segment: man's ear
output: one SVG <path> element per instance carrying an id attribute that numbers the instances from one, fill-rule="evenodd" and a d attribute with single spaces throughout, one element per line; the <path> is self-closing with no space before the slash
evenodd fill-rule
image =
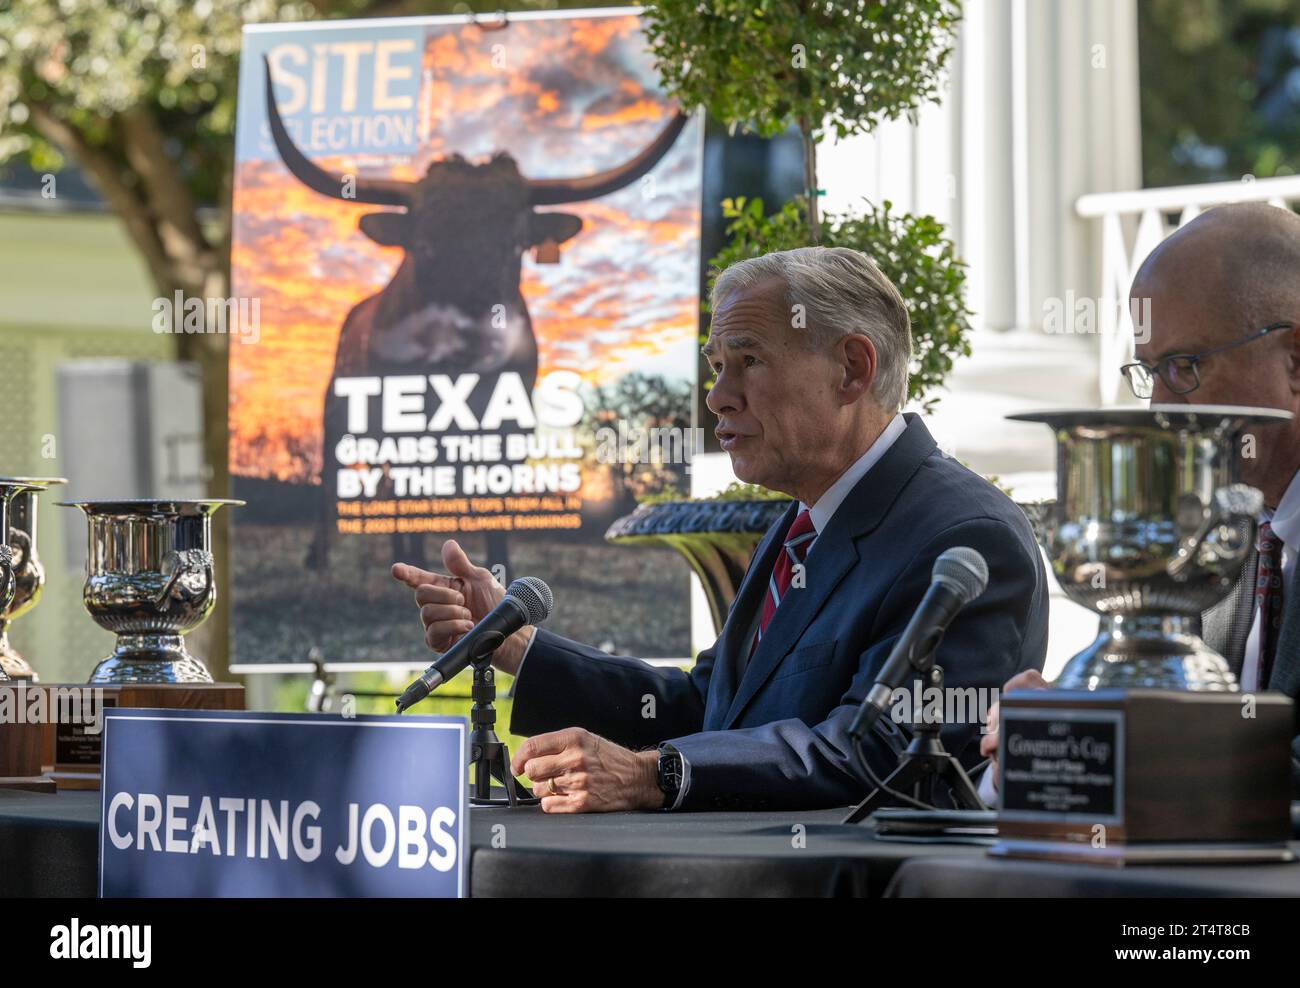
<path id="1" fill-rule="evenodd" d="M 563 243 L 574 236 L 582 229 L 583 221 L 576 215 L 558 212 L 540 213 L 534 212 L 529 217 L 528 242 L 523 246 L 532 247 L 550 241 L 555 244 Z"/>
<path id="2" fill-rule="evenodd" d="M 1300 394 L 1300 323 L 1296 323 L 1286 334 L 1288 345 L 1287 361 L 1288 379 L 1292 394 Z"/>
<path id="3" fill-rule="evenodd" d="M 384 246 L 401 247 L 406 245 L 406 236 L 410 221 L 409 213 L 401 212 L 369 213 L 361 217 L 358 224 L 360 230 L 371 239 Z"/>
<path id="4" fill-rule="evenodd" d="M 870 392 L 878 373 L 878 363 L 876 347 L 868 337 L 859 333 L 851 333 L 842 338 L 839 345 L 843 374 L 841 389 L 845 397 L 851 402 Z"/>

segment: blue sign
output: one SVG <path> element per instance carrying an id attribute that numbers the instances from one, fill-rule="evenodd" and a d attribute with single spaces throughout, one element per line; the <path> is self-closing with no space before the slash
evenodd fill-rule
<path id="1" fill-rule="evenodd" d="M 463 718 L 420 716 L 356 716 L 210 711 L 111 709 L 105 711 L 102 783 L 100 895 L 110 897 L 455 897 L 467 894 L 468 850 L 466 725 Z"/>
<path id="2" fill-rule="evenodd" d="M 313 161 L 361 155 L 409 155 L 421 147 L 420 106 L 425 29 L 412 22 L 394 24 L 383 20 L 364 23 L 341 21 L 331 23 L 255 25 L 246 27 L 241 51 L 239 81 L 240 97 L 236 128 L 237 160 L 277 160 L 266 114 L 265 90 L 267 62 L 270 68 L 278 111 L 296 146 Z"/>

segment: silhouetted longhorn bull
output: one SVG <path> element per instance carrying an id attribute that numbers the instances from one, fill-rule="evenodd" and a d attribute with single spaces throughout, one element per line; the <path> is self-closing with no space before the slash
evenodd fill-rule
<path id="1" fill-rule="evenodd" d="M 323 462 L 328 465 L 333 449 L 346 430 L 344 399 L 334 397 L 334 378 L 394 374 L 518 373 L 528 394 L 537 382 L 538 352 L 530 317 L 520 290 L 522 253 L 533 246 L 550 251 L 579 232 L 583 221 L 572 213 L 538 212 L 535 208 L 594 199 L 622 189 L 648 173 L 670 149 L 689 118 L 679 112 L 650 145 L 621 166 L 580 178 L 528 179 L 508 152 L 498 152 L 486 164 L 471 164 L 458 155 L 432 162 L 419 181 L 384 180 L 336 175 L 316 165 L 298 150 L 283 125 L 274 96 L 269 61 L 265 60 L 267 117 L 272 136 L 285 166 L 304 185 L 323 195 L 347 201 L 401 207 L 401 211 L 362 215 L 358 228 L 377 243 L 404 248 L 405 256 L 387 287 L 357 303 L 347 315 L 338 339 L 334 369 L 323 400 Z M 329 469 L 324 470 L 322 523 L 308 558 L 309 564 L 325 565 L 333 516 Z M 481 416 L 486 394 L 470 405 Z M 493 547 L 488 547 L 492 562 L 506 562 Z"/>

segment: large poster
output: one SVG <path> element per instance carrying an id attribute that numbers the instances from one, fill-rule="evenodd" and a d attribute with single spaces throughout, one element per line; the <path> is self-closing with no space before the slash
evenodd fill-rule
<path id="1" fill-rule="evenodd" d="M 662 96 L 635 12 L 622 11 L 530 15 L 477 24 L 459 17 L 249 27 L 244 36 L 237 129 L 232 274 L 235 296 L 256 301 L 260 331 L 232 344 L 230 366 L 230 464 L 235 494 L 251 502 L 233 516 L 233 660 L 238 663 L 300 661 L 315 647 L 326 661 L 425 659 L 412 600 L 387 575 L 394 560 L 441 568 L 437 548 L 452 536 L 503 580 L 538 575 L 555 589 L 554 630 L 646 656 L 689 655 L 689 570 L 666 551 L 612 547 L 602 533 L 644 495 L 688 488 L 689 459 L 701 444 L 692 419 L 699 311 L 701 128 Z"/>

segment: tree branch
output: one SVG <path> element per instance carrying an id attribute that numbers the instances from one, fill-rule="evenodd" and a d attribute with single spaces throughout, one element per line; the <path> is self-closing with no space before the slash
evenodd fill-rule
<path id="1" fill-rule="evenodd" d="M 197 218 L 195 203 L 175 164 L 165 151 L 163 136 L 151 111 L 138 105 L 119 115 L 123 136 L 123 149 L 128 163 L 139 177 L 153 216 L 158 238 L 173 264 L 176 277 L 192 292 L 202 293 L 215 259 L 213 249 L 207 240 Z"/>
<path id="2" fill-rule="evenodd" d="M 804 167 L 807 204 L 808 232 L 810 244 L 819 245 L 821 241 L 821 222 L 816 159 L 817 142 L 812 122 L 806 117 L 801 117 L 799 121 L 804 155 Z"/>
<path id="3" fill-rule="evenodd" d="M 88 143 L 76 129 L 57 116 L 47 104 L 31 100 L 28 105 L 33 123 L 43 136 L 80 164 L 84 172 L 125 227 L 129 236 L 140 252 L 160 294 L 169 295 L 178 287 L 171 265 L 146 208 L 136 193 L 123 182 L 118 165 L 105 150 Z"/>

